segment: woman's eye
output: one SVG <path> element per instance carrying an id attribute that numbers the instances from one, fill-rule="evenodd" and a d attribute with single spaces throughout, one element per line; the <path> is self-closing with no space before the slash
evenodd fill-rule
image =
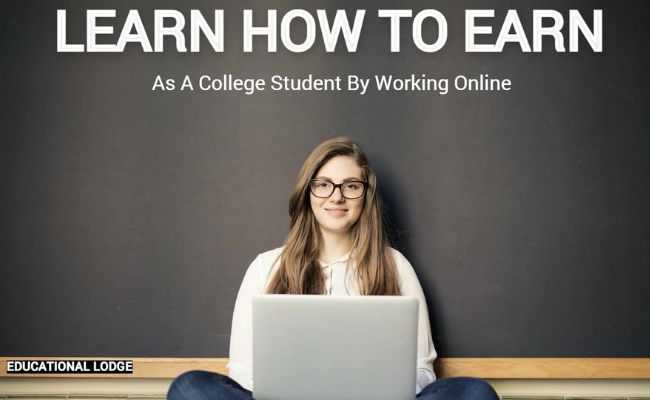
<path id="1" fill-rule="evenodd" d="M 349 183 L 346 185 L 348 189 L 355 190 L 361 189 L 360 188 L 360 184 L 356 183 Z"/>

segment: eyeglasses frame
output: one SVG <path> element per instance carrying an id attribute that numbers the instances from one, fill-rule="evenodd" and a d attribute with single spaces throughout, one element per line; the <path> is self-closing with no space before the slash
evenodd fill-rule
<path id="1" fill-rule="evenodd" d="M 342 197 L 346 199 L 353 200 L 361 198 L 364 196 L 368 188 L 368 184 L 366 181 L 358 180 L 350 180 L 337 184 L 329 180 L 325 179 L 318 178 L 314 178 L 309 181 L 308 187 L 311 194 L 318 198 L 327 198 L 331 197 L 338 187 Z M 333 186 L 332 190 L 329 195 L 324 197 L 316 195 L 313 191 L 311 185 L 312 182 L 316 182 L 321 181 L 331 183 Z M 351 198 L 344 195 L 342 188 L 343 184 L 344 185 L 348 183 L 359 183 L 363 185 L 363 190 L 360 196 Z"/>

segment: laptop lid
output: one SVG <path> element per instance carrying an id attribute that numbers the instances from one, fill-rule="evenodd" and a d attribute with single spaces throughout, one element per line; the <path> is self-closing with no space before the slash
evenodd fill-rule
<path id="1" fill-rule="evenodd" d="M 372 399 L 377 400 L 411 400 L 415 399 L 418 303 L 416 298 L 397 296 L 335 296 L 313 295 L 261 295 L 253 297 L 253 397 L 257 400 L 348 400 Z"/>

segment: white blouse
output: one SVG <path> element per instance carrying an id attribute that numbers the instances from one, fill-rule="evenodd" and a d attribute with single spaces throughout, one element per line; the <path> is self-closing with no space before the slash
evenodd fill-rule
<path id="1" fill-rule="evenodd" d="M 279 258 L 282 251 L 282 247 L 259 254 L 247 269 L 237 296 L 234 310 L 230 340 L 229 363 L 229 376 L 245 388 L 252 391 L 253 387 L 252 372 L 253 368 L 252 349 L 252 296 L 266 293 L 266 286 L 269 282 L 272 275 L 279 266 Z M 417 349 L 417 371 L 416 394 L 436 379 L 433 369 L 433 362 L 437 356 L 432 340 L 427 306 L 420 283 L 409 261 L 398 251 L 391 247 L 390 250 L 394 257 L 399 277 L 399 284 L 401 295 L 418 298 L 419 304 L 419 311 Z M 326 277 L 326 293 L 333 295 L 359 295 L 359 289 L 348 265 L 349 254 L 329 263 L 320 262 Z"/>

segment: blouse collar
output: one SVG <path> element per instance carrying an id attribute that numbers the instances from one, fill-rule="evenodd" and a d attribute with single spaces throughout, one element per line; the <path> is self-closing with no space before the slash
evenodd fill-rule
<path id="1" fill-rule="evenodd" d="M 334 260 L 327 263 L 321 260 L 318 260 L 322 268 L 326 268 L 332 265 L 339 263 L 346 262 L 350 259 L 351 253 L 351 249 L 349 252 L 342 256 Z"/>

